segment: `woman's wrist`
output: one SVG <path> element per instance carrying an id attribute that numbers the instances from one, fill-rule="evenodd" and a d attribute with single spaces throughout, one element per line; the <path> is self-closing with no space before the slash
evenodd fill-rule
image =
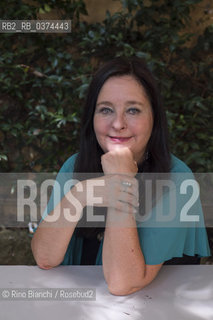
<path id="1" fill-rule="evenodd" d="M 71 190 L 73 197 L 79 202 L 82 207 L 82 209 L 86 207 L 87 203 L 87 199 L 86 186 L 86 180 L 84 181 L 80 181 L 74 185 L 72 189 Z"/>

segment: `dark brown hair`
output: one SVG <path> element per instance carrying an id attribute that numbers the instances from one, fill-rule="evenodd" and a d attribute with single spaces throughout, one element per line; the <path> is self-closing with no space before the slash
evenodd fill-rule
<path id="1" fill-rule="evenodd" d="M 145 90 L 151 104 L 152 108 L 154 122 L 153 123 L 153 130 L 146 149 L 146 157 L 141 160 L 141 164 L 139 167 L 139 172 L 152 172 L 161 173 L 170 171 L 170 164 L 171 160 L 168 143 L 168 133 L 167 122 L 165 112 L 162 106 L 161 98 L 155 79 L 143 60 L 137 57 L 126 58 L 120 57 L 109 61 L 99 68 L 99 69 L 95 74 L 90 84 L 83 112 L 82 119 L 80 146 L 80 150 L 76 159 L 74 171 L 76 173 L 94 173 L 103 172 L 101 164 L 101 156 L 103 152 L 97 141 L 93 125 L 93 118 L 99 93 L 106 80 L 112 77 L 127 75 L 130 75 L 136 79 L 142 86 Z M 77 228 L 77 235 L 88 237 L 91 237 L 100 232 L 101 228 L 89 228 Z M 106 215 L 106 208 L 99 208 L 99 213 L 101 209 Z M 142 183 L 139 182 L 139 188 L 141 188 Z M 80 222 L 84 224 L 84 220 Z"/>
<path id="2" fill-rule="evenodd" d="M 147 146 L 148 157 L 146 163 L 143 164 L 139 171 L 154 172 L 170 172 L 170 155 L 168 143 L 168 133 L 167 122 L 165 112 L 162 106 L 161 97 L 155 80 L 152 74 L 147 67 L 143 60 L 137 57 L 126 58 L 120 57 L 109 61 L 102 66 L 95 74 L 90 84 L 83 112 L 82 121 L 80 145 L 80 149 L 76 161 L 75 168 L 75 172 L 102 172 L 100 158 L 103 153 L 97 141 L 93 126 L 93 120 L 97 99 L 100 91 L 106 80 L 107 80 L 111 77 L 127 75 L 131 75 L 133 77 L 143 86 L 150 101 L 152 107 L 154 123 L 152 133 Z"/>

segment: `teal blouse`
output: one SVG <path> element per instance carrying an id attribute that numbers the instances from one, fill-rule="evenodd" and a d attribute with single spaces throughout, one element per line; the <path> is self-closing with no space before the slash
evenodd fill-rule
<path id="1" fill-rule="evenodd" d="M 210 251 L 204 222 L 201 204 L 199 198 L 195 202 L 191 208 L 187 213 L 187 220 L 192 215 L 196 215 L 199 221 L 185 222 L 181 221 L 180 216 L 185 213 L 183 211 L 186 206 L 189 198 L 183 191 L 180 196 L 180 187 L 186 179 L 193 179 L 193 174 L 187 165 L 179 159 L 172 155 L 172 161 L 171 178 L 173 182 L 172 186 L 176 186 L 169 192 L 165 192 L 152 208 L 150 218 L 144 221 L 137 222 L 137 229 L 140 243 L 146 264 L 151 265 L 159 264 L 176 257 L 182 257 L 183 254 L 191 256 L 197 255 L 201 257 L 204 256 L 210 256 Z M 80 265 L 83 245 L 83 238 L 76 236 L 74 232 L 67 249 L 62 265 Z M 75 154 L 66 161 L 61 168 L 57 176 L 56 180 L 63 186 L 68 179 L 71 179 L 77 154 Z M 64 195 L 69 190 L 65 190 L 54 204 L 53 192 L 44 214 L 44 216 L 51 212 L 56 204 Z M 96 260 L 96 265 L 102 265 L 102 254 L 103 240 L 101 240 Z M 171 209 L 175 211 L 173 219 L 167 223 L 166 220 L 170 220 L 163 212 L 170 212 Z M 159 222 L 158 215 L 160 209 L 161 214 L 161 218 Z M 172 199 L 176 199 L 176 203 L 171 203 Z M 168 208 L 165 211 L 161 208 Z M 171 195 L 176 196 L 171 199 Z"/>

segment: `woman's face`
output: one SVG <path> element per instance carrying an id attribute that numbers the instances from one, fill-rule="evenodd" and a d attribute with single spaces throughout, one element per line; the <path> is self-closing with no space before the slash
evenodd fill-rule
<path id="1" fill-rule="evenodd" d="M 105 153 L 114 149 L 123 147 L 127 147 L 132 151 L 134 158 L 137 163 L 141 162 L 148 142 L 152 132 L 153 124 L 153 117 L 151 104 L 142 85 L 133 77 L 129 75 L 110 77 L 104 84 L 101 89 L 97 100 L 93 123 L 97 140 L 100 146 Z"/>

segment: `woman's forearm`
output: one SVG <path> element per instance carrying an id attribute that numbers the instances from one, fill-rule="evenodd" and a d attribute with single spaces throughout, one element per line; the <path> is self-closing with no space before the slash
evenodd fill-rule
<path id="1" fill-rule="evenodd" d="M 39 225 L 33 237 L 31 245 L 33 254 L 35 259 L 38 266 L 44 269 L 49 269 L 58 265 L 62 262 L 67 249 L 69 243 L 81 215 L 83 206 L 78 208 L 74 207 L 69 199 L 70 194 L 67 194 L 48 216 L 46 221 L 45 218 Z M 72 194 L 77 198 L 75 187 L 72 190 Z"/>
<path id="2" fill-rule="evenodd" d="M 104 239 L 103 252 L 103 264 L 104 274 L 110 291 L 115 294 L 127 294 L 140 289 L 145 275 L 145 269 L 146 267 L 143 255 L 141 250 L 137 232 L 136 223 L 133 215 L 120 213 L 112 209 L 108 209 L 107 218 L 107 222 Z M 113 221 L 115 215 L 125 218 L 125 227 L 119 226 L 122 222 L 121 220 L 116 227 Z"/>
<path id="3" fill-rule="evenodd" d="M 49 269 L 59 265 L 63 260 L 68 245 L 73 233 L 74 228 L 68 227 L 63 228 L 59 227 L 52 227 L 46 226 L 43 221 L 36 231 L 31 243 L 32 251 L 36 262 L 39 267 L 45 269 Z"/>
<path id="4" fill-rule="evenodd" d="M 141 289 L 150 283 L 156 276 L 163 264 L 155 265 L 146 265 L 142 250 L 141 249 L 135 220 L 133 215 L 128 214 L 125 221 L 125 227 L 113 226 L 113 219 L 116 213 L 122 217 L 123 213 L 116 212 L 112 209 L 108 209 L 107 218 L 107 223 L 105 231 L 103 250 L 103 269 L 105 278 L 110 292 L 116 295 L 128 295 Z"/>

